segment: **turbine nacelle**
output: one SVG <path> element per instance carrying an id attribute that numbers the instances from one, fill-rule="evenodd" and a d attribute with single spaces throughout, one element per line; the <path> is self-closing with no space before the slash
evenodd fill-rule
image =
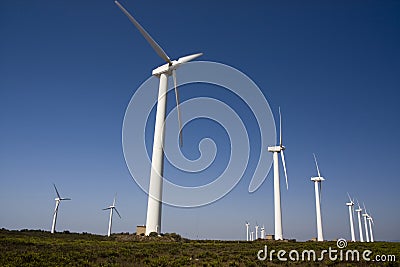
<path id="1" fill-rule="evenodd" d="M 198 54 L 194 54 L 182 57 L 177 60 L 172 61 L 171 63 L 167 63 L 160 66 L 153 70 L 152 73 L 153 76 L 159 76 L 162 74 L 167 74 L 168 76 L 172 75 L 172 71 L 176 70 L 179 66 L 192 60 L 196 58 L 201 56 L 204 53 L 196 53 Z"/>
<path id="2" fill-rule="evenodd" d="M 349 202 L 345 204 L 348 206 L 354 206 L 354 203 L 353 202 Z"/>
<path id="3" fill-rule="evenodd" d="M 312 176 L 311 181 L 317 182 L 320 182 L 326 180 L 322 177 L 313 177 Z"/>
<path id="4" fill-rule="evenodd" d="M 273 147 L 268 147 L 268 152 L 275 152 L 280 153 L 280 152 L 285 150 L 285 147 L 283 146 L 271 146 Z"/>

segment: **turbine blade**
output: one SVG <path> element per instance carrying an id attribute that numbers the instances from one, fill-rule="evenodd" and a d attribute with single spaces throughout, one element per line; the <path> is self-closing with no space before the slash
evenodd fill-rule
<path id="1" fill-rule="evenodd" d="M 283 165 L 286 181 L 286 185 L 288 191 L 288 180 L 286 166 L 284 154 L 284 153 L 283 149 L 280 153 L 281 155 Z"/>
<path id="2" fill-rule="evenodd" d="M 113 206 L 115 206 L 116 200 L 116 196 L 115 194 L 113 201 Z"/>
<path id="3" fill-rule="evenodd" d="M 115 3 L 128 18 L 135 26 L 140 32 L 142 35 L 152 47 L 159 56 L 167 62 L 171 64 L 173 63 L 165 52 L 154 40 L 146 31 L 135 19 L 118 1 L 115 1 Z"/>
<path id="4" fill-rule="evenodd" d="M 60 200 L 71 200 L 71 198 L 60 198 Z"/>
<path id="5" fill-rule="evenodd" d="M 194 54 L 182 57 L 178 59 L 178 63 L 181 64 L 188 62 L 194 59 L 203 55 L 203 53 L 196 53 L 198 54 Z"/>
<path id="6" fill-rule="evenodd" d="M 108 210 L 112 208 L 109 207 L 108 208 L 104 208 L 101 210 Z"/>
<path id="7" fill-rule="evenodd" d="M 319 177 L 321 177 L 318 165 L 316 157 L 314 153 L 313 154 L 314 158 L 317 170 L 318 176 Z"/>
<path id="8" fill-rule="evenodd" d="M 176 70 L 174 69 L 173 68 L 172 73 L 173 79 L 175 91 L 176 100 L 177 108 L 178 117 L 179 131 L 179 135 L 180 145 L 182 148 L 183 144 L 182 129 L 181 117 L 180 113 L 179 100 L 179 95 L 177 87 Z"/>
<path id="9" fill-rule="evenodd" d="M 356 199 L 357 203 L 359 209 L 361 209 L 358 199 Z"/>
<path id="10" fill-rule="evenodd" d="M 59 193 L 57 189 L 55 184 L 53 183 L 54 188 L 55 188 L 56 193 L 59 199 L 60 198 L 61 198 Z"/>
<path id="11" fill-rule="evenodd" d="M 114 209 L 120 218 L 121 218 L 121 216 L 117 209 L 114 207 Z"/>
<path id="12" fill-rule="evenodd" d="M 365 203 L 363 201 L 363 205 L 365 213 L 366 214 L 368 215 L 367 208 L 366 210 Z"/>
<path id="13" fill-rule="evenodd" d="M 347 193 L 347 194 L 351 203 L 352 203 L 352 200 L 348 192 Z"/>
<path id="14" fill-rule="evenodd" d="M 281 113 L 280 108 L 279 106 L 279 125 L 280 135 L 279 133 L 280 139 L 280 145 L 282 148 L 282 124 L 281 119 L 282 121 L 281 117 Z"/>

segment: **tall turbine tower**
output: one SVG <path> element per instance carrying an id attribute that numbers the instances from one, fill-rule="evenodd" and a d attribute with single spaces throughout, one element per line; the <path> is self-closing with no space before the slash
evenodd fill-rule
<path id="1" fill-rule="evenodd" d="M 176 70 L 179 66 L 192 60 L 202 55 L 201 53 L 191 55 L 182 57 L 177 60 L 172 61 L 164 51 L 145 30 L 129 13 L 118 1 L 114 1 L 121 10 L 129 19 L 161 58 L 167 63 L 153 70 L 152 74 L 160 79 L 158 97 L 153 147 L 152 162 L 150 177 L 148 202 L 146 224 L 146 235 L 148 235 L 152 232 L 160 233 L 161 229 L 162 188 L 163 182 L 163 173 L 164 153 L 163 149 L 164 145 L 164 126 L 166 111 L 166 97 L 168 86 L 168 77 L 172 75 L 175 87 L 175 92 L 177 105 L 180 140 L 180 144 L 182 145 L 181 125 L 179 105 L 179 100 L 176 79 Z"/>
<path id="2" fill-rule="evenodd" d="M 285 148 L 282 143 L 282 132 L 281 113 L 279 107 L 280 136 L 280 144 L 277 146 L 268 147 L 268 152 L 273 152 L 274 180 L 274 198 L 275 232 L 275 240 L 283 240 L 282 227 L 281 203 L 280 192 L 279 164 L 278 153 L 282 154 L 281 155 L 286 181 L 286 186 L 288 190 L 288 181 L 284 153 Z"/>
<path id="3" fill-rule="evenodd" d="M 317 170 L 318 176 L 316 177 L 312 177 L 310 181 L 314 181 L 315 194 L 316 206 L 316 210 L 317 230 L 317 240 L 320 241 L 324 241 L 323 234 L 322 226 L 321 205 L 321 191 L 322 183 L 325 179 L 320 175 L 320 173 L 315 154 L 313 154 Z"/>
<path id="4" fill-rule="evenodd" d="M 360 239 L 361 242 L 364 242 L 363 234 L 362 225 L 361 218 L 361 214 L 362 210 L 358 201 L 357 199 L 358 209 L 354 210 L 357 212 L 358 218 L 358 224 Z"/>
<path id="5" fill-rule="evenodd" d="M 349 194 L 347 192 L 350 202 L 346 203 L 347 207 L 348 205 L 349 211 L 350 224 L 351 234 L 351 238 L 352 242 L 353 242 L 357 241 L 355 239 L 354 227 L 353 216 L 353 209 L 354 203 Z"/>
<path id="6" fill-rule="evenodd" d="M 263 239 L 265 238 L 265 231 L 264 224 L 261 228 L 261 234 L 260 238 Z"/>
<path id="7" fill-rule="evenodd" d="M 108 234 L 107 234 L 109 238 L 111 234 L 112 223 L 113 211 L 115 210 L 119 217 L 121 218 L 121 217 L 117 209 L 116 208 L 115 204 L 116 202 L 116 197 L 114 197 L 113 203 L 112 205 L 108 207 L 103 209 L 104 210 L 108 210 L 109 208 L 110 212 L 109 219 Z"/>
<path id="8" fill-rule="evenodd" d="M 364 222 L 366 237 L 366 242 L 370 242 L 369 238 L 369 234 L 367 221 L 369 216 L 365 207 L 365 205 L 363 202 L 364 211 L 365 213 L 361 215 L 364 217 Z"/>
<path id="9" fill-rule="evenodd" d="M 246 225 L 245 223 L 246 227 L 246 241 L 249 241 L 249 225 L 250 225 L 246 220 Z"/>
<path id="10" fill-rule="evenodd" d="M 369 223 L 370 235 L 370 241 L 373 242 L 374 242 L 373 230 L 372 229 L 373 223 L 374 225 L 373 219 L 371 215 L 369 215 L 368 218 Z"/>
<path id="11" fill-rule="evenodd" d="M 55 199 L 56 203 L 54 212 L 52 225 L 51 232 L 52 233 L 56 232 L 55 231 L 57 216 L 59 205 L 61 201 L 66 200 L 72 200 L 69 198 L 61 198 L 61 197 L 54 183 L 53 185 L 56 192 L 57 196 Z"/>
<path id="12" fill-rule="evenodd" d="M 255 229 L 255 238 L 257 241 L 258 237 L 258 228 L 259 228 L 258 224 L 256 224 Z"/>
<path id="13" fill-rule="evenodd" d="M 250 236 L 250 241 L 254 241 L 254 233 L 255 232 L 251 231 Z"/>

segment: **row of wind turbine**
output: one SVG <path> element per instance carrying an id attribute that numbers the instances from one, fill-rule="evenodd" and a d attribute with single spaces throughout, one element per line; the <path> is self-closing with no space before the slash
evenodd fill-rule
<path id="1" fill-rule="evenodd" d="M 358 222 L 359 234 L 360 242 L 364 242 L 364 234 L 363 236 L 364 231 L 365 231 L 366 242 L 374 242 L 373 231 L 372 227 L 373 229 L 374 222 L 372 217 L 367 211 L 367 210 L 364 203 L 363 206 L 363 210 L 361 207 L 358 201 L 357 199 L 357 204 L 358 208 L 356 209 Z M 354 204 L 355 206 L 354 198 L 353 200 L 348 192 L 347 194 L 349 200 L 350 201 L 345 204 L 348 206 L 349 212 L 349 216 L 351 239 L 352 242 L 356 242 L 356 240 L 354 228 Z M 362 223 L 361 215 L 364 219 L 364 230 L 363 232 Z M 364 213 L 361 212 L 364 211 Z"/>
<path id="2" fill-rule="evenodd" d="M 63 198 L 61 197 L 55 184 L 53 184 L 57 196 L 55 199 L 56 204 L 53 216 L 52 226 L 51 229 L 51 233 L 55 233 L 56 224 L 57 220 L 57 216 L 60 203 L 65 200 L 71 200 L 71 198 Z M 102 210 L 110 210 L 109 222 L 108 231 L 107 235 L 109 236 L 111 235 L 112 221 L 113 213 L 114 209 L 115 211 L 118 215 L 121 218 L 120 214 L 116 208 L 116 197 L 115 195 L 113 202 L 113 204 Z"/>
<path id="3" fill-rule="evenodd" d="M 152 75 L 159 78 L 159 84 L 153 145 L 149 185 L 146 221 L 146 230 L 145 234 L 148 235 L 152 232 L 160 233 L 161 227 L 162 191 L 163 183 L 164 161 L 164 135 L 166 111 L 168 82 L 168 78 L 172 75 L 174 85 L 178 117 L 179 131 L 179 142 L 181 146 L 183 145 L 181 116 L 179 102 L 179 94 L 177 86 L 176 69 L 183 64 L 193 60 L 203 54 L 198 53 L 182 57 L 177 60 L 171 60 L 166 53 L 132 15 L 117 1 L 114 2 L 118 7 L 128 18 L 157 54 L 166 64 L 159 66 L 152 71 Z M 268 147 L 268 151 L 273 153 L 274 187 L 274 214 L 275 240 L 283 240 L 282 219 L 280 188 L 279 165 L 279 159 L 278 154 L 280 154 L 285 175 L 286 187 L 288 190 L 288 178 L 284 153 L 285 147 L 282 141 L 282 121 L 280 109 L 279 110 L 279 145 Z M 322 221 L 321 210 L 321 186 L 324 179 L 320 174 L 316 158 L 314 154 L 318 175 L 319 176 L 310 178 L 315 184 L 316 210 L 318 241 L 323 241 Z M 248 225 L 246 222 L 246 240 L 250 240 Z M 352 210 L 353 202 L 350 202 L 348 211 Z M 352 239 L 354 239 L 354 228 L 352 225 Z M 256 230 L 256 239 L 258 234 Z"/>
<path id="4" fill-rule="evenodd" d="M 246 221 L 245 223 L 246 229 L 246 241 L 253 241 L 259 239 L 265 239 L 265 229 L 264 225 L 261 227 L 260 228 L 257 222 L 256 224 L 255 227 L 255 232 L 251 231 L 250 233 L 249 231 L 250 223 Z M 260 232 L 260 237 L 259 235 L 258 237 L 258 233 Z M 255 240 L 254 237 L 254 232 L 255 234 Z M 259 231 L 259 227 L 260 229 L 260 231 Z"/>

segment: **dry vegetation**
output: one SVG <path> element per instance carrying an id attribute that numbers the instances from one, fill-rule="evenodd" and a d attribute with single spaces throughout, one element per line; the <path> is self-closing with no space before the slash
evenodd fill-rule
<path id="1" fill-rule="evenodd" d="M 147 237 L 128 234 L 116 234 L 109 237 L 89 234 L 85 233 L 81 234 L 65 232 L 52 235 L 48 232 L 27 230 L 13 231 L 2 229 L 0 233 L 0 266 L 266 266 L 277 266 L 282 264 L 275 256 L 273 260 L 259 261 L 256 253 L 266 245 L 270 250 L 275 249 L 276 251 L 283 249 L 288 252 L 293 249 L 300 251 L 307 249 L 312 249 L 318 252 L 329 247 L 336 248 L 336 242 L 287 242 L 263 241 L 259 240 L 254 242 L 234 241 L 191 240 L 183 239 L 177 234 L 165 234 L 160 237 Z M 374 243 L 352 243 L 345 249 L 371 250 L 376 255 L 396 255 L 397 262 L 380 263 L 381 266 L 399 266 L 400 252 L 400 243 L 376 242 Z M 326 256 L 323 261 L 317 263 L 310 261 L 285 262 L 284 265 L 317 266 L 377 266 L 377 262 L 359 262 L 331 261 Z"/>

